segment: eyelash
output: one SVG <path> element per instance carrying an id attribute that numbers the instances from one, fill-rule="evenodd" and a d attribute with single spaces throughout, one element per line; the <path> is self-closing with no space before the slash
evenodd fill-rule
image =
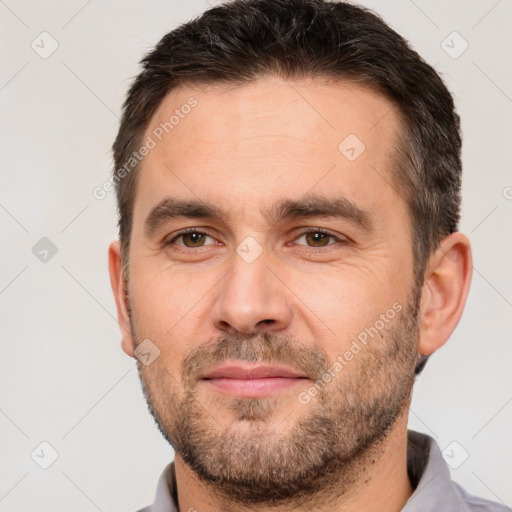
<path id="1" fill-rule="evenodd" d="M 327 235 L 343 245 L 349 244 L 349 239 L 343 239 L 338 237 L 331 232 L 321 228 L 309 228 L 296 235 L 295 240 L 309 233 L 319 233 Z M 187 234 L 192 233 L 213 237 L 207 233 L 196 228 L 187 228 L 177 233 L 172 239 L 167 242 L 163 242 L 165 246 L 172 245 L 181 237 Z M 178 245 L 179 250 L 186 251 L 191 251 L 205 246 L 189 247 Z M 335 244 L 328 244 L 325 246 L 319 247 L 309 246 L 305 246 L 309 249 L 316 250 L 320 250 Z"/>

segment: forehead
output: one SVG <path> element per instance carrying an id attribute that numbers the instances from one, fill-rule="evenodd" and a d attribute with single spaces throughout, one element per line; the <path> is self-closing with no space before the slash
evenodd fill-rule
<path id="1" fill-rule="evenodd" d="M 146 133 L 169 122 L 173 113 L 181 114 L 179 120 L 174 117 L 172 129 L 162 134 L 165 139 L 179 143 L 182 152 L 199 143 L 210 146 L 243 143 L 258 147 L 259 140 L 247 140 L 251 137 L 271 136 L 297 137 L 296 144 L 303 145 L 305 136 L 312 144 L 326 144 L 336 149 L 340 137 L 349 130 L 370 143 L 385 132 L 391 136 L 397 122 L 398 115 L 393 105 L 386 97 L 370 88 L 352 81 L 325 81 L 311 78 L 300 81 L 289 81 L 274 77 L 266 77 L 247 84 L 215 84 L 207 86 L 180 86 L 166 96 L 155 113 Z M 178 111 L 188 111 L 187 103 L 191 103 L 191 97 L 198 102 L 188 115 Z"/>
<path id="2" fill-rule="evenodd" d="M 256 200 L 263 203 L 272 193 L 299 197 L 309 190 L 327 195 L 340 186 L 353 198 L 369 201 L 380 191 L 390 188 L 388 164 L 399 131 L 399 115 L 391 102 L 381 94 L 354 82 L 344 81 L 328 82 L 317 79 L 289 81 L 274 77 L 267 77 L 241 86 L 218 84 L 203 86 L 181 85 L 166 96 L 150 121 L 144 139 L 151 138 L 155 145 L 143 161 L 136 201 L 145 211 L 162 199 L 165 193 L 197 199 L 207 196 L 219 203 Z M 396 190 L 385 190 L 386 194 L 397 195 Z M 367 194 L 371 185 L 372 194 Z"/>

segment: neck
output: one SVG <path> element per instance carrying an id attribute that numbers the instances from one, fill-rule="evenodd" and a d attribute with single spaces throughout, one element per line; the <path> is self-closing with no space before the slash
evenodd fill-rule
<path id="1" fill-rule="evenodd" d="M 401 510 L 413 492 L 407 471 L 407 429 L 408 403 L 395 423 L 391 431 L 384 441 L 366 454 L 364 460 L 356 461 L 359 466 L 364 465 L 364 470 L 354 472 L 359 475 L 341 495 L 336 485 L 336 481 L 346 481 L 346 474 L 338 479 L 332 474 L 328 481 L 333 483 L 319 495 L 311 496 L 307 503 L 293 504 L 293 510 L 297 512 L 349 512 L 397 512 Z M 175 459 L 175 467 L 178 499 L 180 512 L 196 511 L 205 512 L 247 512 L 251 511 L 266 512 L 280 512 L 289 511 L 291 503 L 280 503 L 270 507 L 260 507 L 253 505 L 245 507 L 239 503 L 230 502 L 229 497 L 218 494 L 214 485 L 201 481 L 177 453 Z"/>

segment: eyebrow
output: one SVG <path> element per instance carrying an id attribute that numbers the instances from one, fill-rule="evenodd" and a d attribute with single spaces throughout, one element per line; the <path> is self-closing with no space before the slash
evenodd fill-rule
<path id="1" fill-rule="evenodd" d="M 283 200 L 267 208 L 260 208 L 260 212 L 271 224 L 276 224 L 284 220 L 303 219 L 316 217 L 335 218 L 340 218 L 348 221 L 358 228 L 369 232 L 373 230 L 374 223 L 373 218 L 369 212 L 363 210 L 351 201 L 345 198 L 328 198 L 321 196 L 309 195 L 297 200 Z M 200 201 L 179 199 L 170 197 L 166 197 L 151 210 L 144 222 L 144 230 L 147 236 L 151 237 L 161 226 L 170 221 L 178 219 L 205 219 L 219 222 L 230 225 L 230 219 L 228 214 L 218 206 Z"/>

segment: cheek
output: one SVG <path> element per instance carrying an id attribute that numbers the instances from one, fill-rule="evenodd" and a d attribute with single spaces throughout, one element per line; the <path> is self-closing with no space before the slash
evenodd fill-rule
<path id="1" fill-rule="evenodd" d="M 152 332 L 155 337 L 163 338 L 192 306 L 188 304 L 192 299 L 191 287 L 171 276 L 169 272 L 158 271 L 151 267 L 147 268 L 140 266 L 140 270 L 132 273 L 132 281 L 130 285 L 130 296 L 133 308 L 139 325 Z"/>
<path id="2" fill-rule="evenodd" d="M 316 345 L 326 351 L 331 359 L 344 352 L 350 345 L 352 340 L 367 328 L 373 327 L 382 314 L 386 314 L 400 298 L 398 287 L 392 285 L 391 280 L 385 281 L 378 275 L 385 275 L 384 271 L 378 274 L 360 273 L 345 269 L 336 272 L 308 275 L 299 273 L 293 276 L 291 287 L 296 294 L 295 306 L 302 321 L 306 320 L 307 328 L 315 335 Z"/>
<path id="3" fill-rule="evenodd" d="M 177 272 L 166 271 L 160 272 L 134 273 L 130 287 L 130 296 L 132 304 L 134 325 L 139 343 L 147 338 L 156 344 L 160 352 L 158 359 L 148 367 L 148 375 L 157 375 L 159 371 L 165 370 L 171 374 L 175 380 L 181 380 L 181 363 L 185 355 L 198 344 L 206 341 L 206 332 L 205 314 L 212 309 L 204 288 L 205 282 L 201 281 L 201 286 L 193 286 L 190 279 Z M 137 278 L 144 275 L 143 279 Z M 206 290 L 211 287 L 207 285 Z"/>

